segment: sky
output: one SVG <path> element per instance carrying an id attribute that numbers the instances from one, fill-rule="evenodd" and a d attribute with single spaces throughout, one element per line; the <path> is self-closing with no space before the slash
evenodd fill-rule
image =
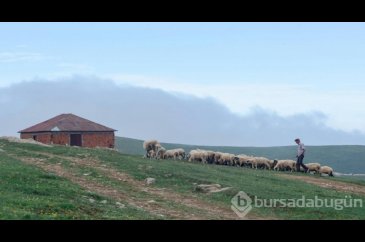
<path id="1" fill-rule="evenodd" d="M 165 142 L 214 145 L 261 146 L 291 145 L 296 137 L 303 137 L 307 143 L 316 145 L 331 144 L 365 144 L 365 98 L 363 94 L 365 88 L 365 23 L 0 23 L 0 135 L 18 135 L 17 131 L 62 113 L 72 113 L 110 125 L 119 130 L 116 135 L 142 139 L 158 138 Z M 86 92 L 86 96 L 78 95 Z M 128 121 L 123 117 L 131 117 Z"/>

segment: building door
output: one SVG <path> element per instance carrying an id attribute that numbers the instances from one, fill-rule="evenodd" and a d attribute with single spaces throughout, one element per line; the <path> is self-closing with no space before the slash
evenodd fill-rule
<path id="1" fill-rule="evenodd" d="M 70 134 L 70 145 L 73 146 L 82 146 L 82 139 L 81 134 Z"/>

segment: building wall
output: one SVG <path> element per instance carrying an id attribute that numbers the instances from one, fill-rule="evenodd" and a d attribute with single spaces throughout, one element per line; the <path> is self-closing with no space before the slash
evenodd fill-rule
<path id="1" fill-rule="evenodd" d="M 21 139 L 33 139 L 33 136 L 36 136 L 36 141 L 47 144 L 50 144 L 51 142 L 51 137 L 50 133 L 22 133 L 20 136 Z"/>
<path id="2" fill-rule="evenodd" d="M 87 147 L 101 147 L 114 148 L 114 132 L 99 132 L 95 133 L 86 133 L 82 134 L 82 146 Z"/>
<path id="3" fill-rule="evenodd" d="M 32 139 L 35 134 L 36 136 L 36 141 L 47 144 L 70 145 L 70 134 L 82 134 L 82 147 L 91 147 L 89 148 L 97 147 L 101 147 L 114 148 L 115 144 L 114 143 L 115 141 L 114 132 L 51 132 L 47 133 L 21 133 L 20 138 L 23 139 Z"/>
<path id="4" fill-rule="evenodd" d="M 56 133 L 54 132 L 51 136 L 51 144 L 65 145 L 69 145 L 70 143 L 70 137 L 69 133 L 60 132 Z"/>

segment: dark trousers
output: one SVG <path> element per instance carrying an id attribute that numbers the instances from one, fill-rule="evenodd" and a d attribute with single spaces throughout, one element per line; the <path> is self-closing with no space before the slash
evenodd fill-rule
<path id="1" fill-rule="evenodd" d="M 303 164 L 304 155 L 303 154 L 301 155 L 297 158 L 296 169 L 299 173 L 300 169 L 300 165 L 301 166 L 304 168 L 305 172 L 306 172 L 308 168 Z"/>

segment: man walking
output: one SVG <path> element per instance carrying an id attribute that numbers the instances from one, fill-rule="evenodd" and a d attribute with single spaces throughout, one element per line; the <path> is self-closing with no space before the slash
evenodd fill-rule
<path id="1" fill-rule="evenodd" d="M 300 142 L 300 140 L 299 138 L 295 139 L 295 141 L 298 145 L 297 158 L 296 168 L 298 173 L 300 170 L 300 166 L 302 166 L 303 167 L 305 172 L 307 172 L 308 168 L 309 167 L 306 167 L 303 163 L 304 156 L 305 150 L 304 144 Z"/>

